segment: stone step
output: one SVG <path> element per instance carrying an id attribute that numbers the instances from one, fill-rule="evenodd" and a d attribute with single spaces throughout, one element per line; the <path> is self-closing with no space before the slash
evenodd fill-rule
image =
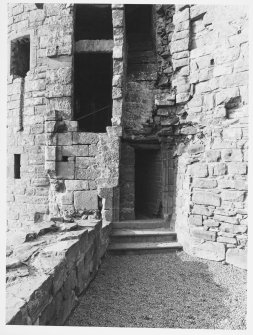
<path id="1" fill-rule="evenodd" d="M 150 229 L 163 228 L 167 228 L 167 226 L 164 220 L 162 219 L 150 219 L 146 220 L 129 220 L 114 222 L 112 224 L 112 228 L 115 229 Z"/>
<path id="2" fill-rule="evenodd" d="M 148 242 L 144 243 L 138 242 L 140 243 L 113 243 L 109 245 L 108 249 L 108 253 L 113 254 L 119 255 L 126 254 L 141 254 L 158 253 L 162 253 L 175 252 L 181 250 L 182 250 L 182 246 L 180 243 L 176 242 Z"/>
<path id="3" fill-rule="evenodd" d="M 111 235 L 111 239 L 112 243 L 118 243 L 139 242 L 163 242 L 176 241 L 177 239 L 177 234 L 174 232 L 172 232 L 167 229 L 161 228 L 157 228 L 159 229 L 113 229 Z"/>

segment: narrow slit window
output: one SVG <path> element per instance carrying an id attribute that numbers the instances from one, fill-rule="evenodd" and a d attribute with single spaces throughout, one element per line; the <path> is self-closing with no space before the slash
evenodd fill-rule
<path id="1" fill-rule="evenodd" d="M 29 70 L 30 70 L 30 40 L 29 36 L 24 36 L 22 37 L 11 41 L 11 52 L 10 69 L 10 73 L 11 75 L 24 78 Z"/>
<path id="2" fill-rule="evenodd" d="M 19 154 L 14 154 L 14 178 L 16 179 L 20 179 L 21 177 L 20 173 L 21 165 L 21 155 Z"/>

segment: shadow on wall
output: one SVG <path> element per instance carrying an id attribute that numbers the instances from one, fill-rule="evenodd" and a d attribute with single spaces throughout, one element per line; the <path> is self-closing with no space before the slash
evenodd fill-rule
<path id="1" fill-rule="evenodd" d="M 212 328 L 241 329 L 245 328 L 244 318 L 240 318 L 240 323 L 233 320 L 231 301 L 238 298 L 233 297 L 226 286 L 226 276 L 235 281 L 239 280 L 242 288 L 246 278 L 233 278 L 235 272 L 237 276 L 244 277 L 244 272 L 237 269 L 232 273 L 232 267 L 226 267 L 216 263 L 215 266 L 205 264 L 206 261 L 191 261 L 195 259 L 183 253 L 176 254 L 106 257 L 95 279 L 91 284 L 89 289 L 83 297 L 79 305 L 67 321 L 66 325 L 72 326 L 121 327 L 187 328 Z M 232 295 L 241 294 L 244 302 L 243 294 L 234 290 Z M 214 280 L 212 271 L 218 279 Z M 228 301 L 228 297 L 233 300 Z"/>

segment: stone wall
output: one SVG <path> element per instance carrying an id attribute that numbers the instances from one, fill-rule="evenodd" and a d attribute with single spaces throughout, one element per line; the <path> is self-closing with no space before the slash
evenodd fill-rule
<path id="1" fill-rule="evenodd" d="M 242 267 L 246 267 L 247 229 L 248 122 L 248 25 L 247 8 L 227 6 L 222 9 L 218 6 L 185 5 L 177 6 L 173 21 L 175 28 L 172 38 L 171 49 L 174 70 L 172 85 L 175 90 L 178 122 L 174 130 L 174 156 L 176 188 L 174 194 L 174 199 L 175 208 L 173 218 L 178 236 L 186 251 L 196 256 L 219 261 L 224 261 Z"/>
<path id="2" fill-rule="evenodd" d="M 80 296 L 84 292 L 95 275 L 101 262 L 101 259 L 107 248 L 109 240 L 110 226 L 105 224 L 102 228 L 102 222 L 97 220 L 77 220 L 73 223 L 67 222 L 60 222 L 48 224 L 40 224 L 27 235 L 26 242 L 15 247 L 7 261 L 6 312 L 6 324 L 13 325 L 63 325 L 69 315 L 78 302 Z"/>
<path id="3" fill-rule="evenodd" d="M 121 127 L 124 96 L 124 13 L 122 5 L 112 5 L 113 31 L 114 46 L 112 51 L 113 67 L 112 98 L 112 126 L 108 127 L 105 133 L 88 133 L 79 131 L 78 124 L 73 115 L 73 56 L 75 47 L 73 37 L 73 21 L 74 17 L 73 4 L 42 4 L 38 7 L 34 4 L 10 4 L 8 8 L 9 20 L 10 70 L 8 78 L 8 210 L 7 241 L 7 324 L 63 324 L 76 303 L 77 298 L 87 286 L 95 274 L 109 242 L 109 222 L 119 217 L 119 192 L 118 188 Z M 30 44 L 30 69 L 21 76 L 14 72 L 16 55 L 15 43 L 27 43 L 27 39 Z M 20 175 L 15 173 L 15 155 L 21 155 L 21 164 Z M 98 223 L 91 223 L 95 219 L 103 219 Z"/>
<path id="4" fill-rule="evenodd" d="M 100 194 L 113 194 L 116 198 L 119 173 L 119 162 L 122 110 L 124 95 L 123 91 L 124 85 L 124 13 L 122 5 L 112 5 L 114 47 L 112 53 L 113 63 L 113 71 L 112 94 L 113 101 L 112 126 L 107 128 L 107 133 L 85 133 L 78 130 L 78 122 L 73 119 L 73 104 L 72 100 L 73 86 L 73 52 L 74 48 L 73 33 L 73 5 L 65 4 L 46 4 L 38 7 L 34 4 L 10 4 L 8 11 L 9 15 L 9 40 L 10 48 L 17 39 L 30 38 L 30 68 L 24 78 L 11 73 L 8 78 L 8 204 L 10 209 L 8 213 L 8 229 L 11 237 L 14 230 L 27 232 L 35 224 L 54 217 L 73 216 L 77 214 L 102 211 L 103 220 L 112 221 L 113 213 L 117 216 L 117 210 L 108 207 L 112 195 L 107 199 L 100 199 Z M 20 179 L 14 178 L 14 154 L 21 154 L 21 168 Z M 15 57 L 10 55 L 12 70 Z M 107 208 L 102 206 L 107 201 Z M 108 187 L 108 191 L 102 190 Z"/>
<path id="5" fill-rule="evenodd" d="M 8 80 L 8 209 L 7 256 L 15 258 L 17 246 L 26 249 L 31 242 L 26 242 L 37 236 L 42 226 L 53 224 L 49 220 L 68 223 L 82 220 L 83 225 L 89 223 L 87 219 L 102 218 L 104 228 L 111 221 L 120 219 L 134 219 L 135 193 L 135 148 L 156 146 L 161 153 L 162 202 L 166 220 L 170 227 L 176 231 L 185 251 L 199 257 L 226 262 L 246 268 L 247 240 L 248 110 L 248 25 L 247 9 L 242 7 L 186 5 L 154 5 L 152 11 L 153 20 L 151 45 L 145 45 L 143 50 L 129 50 L 126 41 L 125 14 L 124 5 L 112 5 L 113 41 L 112 121 L 105 133 L 88 133 L 80 131 L 73 115 L 73 59 L 75 43 L 73 37 L 73 4 L 46 4 L 38 7 L 34 4 L 10 4 L 8 8 L 9 26 L 10 73 Z M 17 42 L 30 47 L 30 69 L 25 75 L 15 70 L 14 62 L 20 46 Z M 24 316 L 16 322 L 35 323 L 62 322 L 67 313 L 59 312 L 63 293 L 59 293 L 57 313 L 63 315 L 63 319 L 48 320 L 46 316 L 27 316 L 25 307 Z M 21 155 L 20 178 L 14 178 L 15 155 Z M 27 268 L 14 270 L 12 278 L 26 278 Z M 64 297 L 66 305 L 71 306 L 74 298 L 72 286 L 68 297 Z M 61 245 L 71 249 L 71 233 Z M 88 242 L 89 248 L 93 245 L 99 250 L 96 242 Z M 22 299 L 11 308 L 23 305 Z M 85 262 L 84 271 L 88 271 L 89 264 Z M 155 176 L 150 176 L 156 189 Z M 25 67 L 26 62 L 20 62 L 18 66 Z M 50 276 L 48 289 L 54 280 Z M 75 239 L 79 249 L 84 247 Z M 43 254 L 44 244 L 38 255 Z M 51 297 L 45 300 L 49 306 Z"/>

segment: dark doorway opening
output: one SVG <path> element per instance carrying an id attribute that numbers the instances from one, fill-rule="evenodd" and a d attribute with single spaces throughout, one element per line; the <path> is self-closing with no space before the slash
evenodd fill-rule
<path id="1" fill-rule="evenodd" d="M 161 218 L 163 213 L 162 208 L 162 171 L 161 154 L 160 150 L 135 149 L 135 215 L 136 219 L 157 218 Z"/>
<path id="2" fill-rule="evenodd" d="M 79 130 L 90 132 L 106 132 L 106 127 L 111 125 L 112 109 L 112 57 L 111 53 L 80 53 L 75 55 L 75 62 L 74 66 L 75 70 L 75 77 L 74 84 L 75 88 L 74 92 L 75 112 L 75 120 L 77 120 L 79 125 Z"/>

